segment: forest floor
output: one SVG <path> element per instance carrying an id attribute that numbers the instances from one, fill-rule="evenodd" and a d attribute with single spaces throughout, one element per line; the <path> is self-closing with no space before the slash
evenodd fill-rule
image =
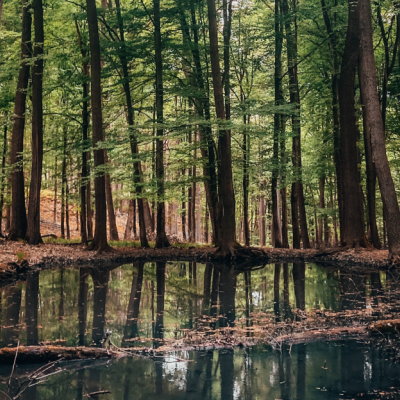
<path id="1" fill-rule="evenodd" d="M 79 234 L 75 210 L 71 206 L 70 211 L 70 218 L 71 240 L 56 239 L 47 237 L 44 244 L 33 246 L 22 242 L 8 242 L 4 240 L 0 240 L 0 271 L 7 275 L 14 275 L 14 271 L 20 273 L 22 264 L 24 269 L 48 268 L 65 266 L 98 265 L 106 263 L 123 263 L 137 261 L 172 261 L 223 262 L 224 260 L 214 258 L 215 248 L 203 244 L 174 243 L 171 247 L 163 249 L 141 249 L 139 241 L 128 241 L 110 242 L 114 251 L 101 254 L 86 251 L 84 246 L 79 243 Z M 388 250 L 347 249 L 335 248 L 298 250 L 292 249 L 259 248 L 255 247 L 247 248 L 245 247 L 236 251 L 233 262 L 237 269 L 264 265 L 269 263 L 288 262 L 315 262 L 340 267 L 362 268 L 365 273 L 365 268 L 374 269 L 386 269 L 392 266 L 388 259 Z M 41 229 L 42 235 L 50 235 L 61 236 L 60 215 L 60 203 L 57 204 L 57 217 L 54 223 L 54 204 L 50 193 L 44 192 L 42 197 L 41 216 Z M 116 212 L 117 224 L 121 239 L 125 228 L 127 214 Z"/>

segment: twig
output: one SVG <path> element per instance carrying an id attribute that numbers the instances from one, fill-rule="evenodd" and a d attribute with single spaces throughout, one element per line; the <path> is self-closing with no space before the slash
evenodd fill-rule
<path id="1" fill-rule="evenodd" d="M 16 351 L 13 365 L 11 373 L 9 380 L 8 386 L 10 387 L 11 383 L 11 379 L 13 375 L 16 363 L 18 352 L 19 347 L 19 343 L 20 343 L 18 339 L 17 347 Z"/>
<path id="2" fill-rule="evenodd" d="M 90 393 L 87 393 L 83 396 L 85 397 L 92 398 L 90 397 L 95 396 L 105 394 L 110 394 L 112 393 L 108 390 L 104 390 L 102 391 L 98 391 Z"/>

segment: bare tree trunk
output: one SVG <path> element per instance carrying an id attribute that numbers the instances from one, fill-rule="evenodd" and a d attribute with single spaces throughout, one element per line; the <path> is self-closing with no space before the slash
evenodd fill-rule
<path id="1" fill-rule="evenodd" d="M 242 148 L 243 156 L 243 179 L 242 183 L 243 189 L 243 226 L 244 242 L 246 246 L 250 246 L 250 229 L 249 224 L 248 189 L 249 185 L 248 172 L 248 150 L 247 145 L 248 135 L 243 131 L 243 144 Z M 245 125 L 246 121 L 246 115 L 243 118 Z"/>
<path id="2" fill-rule="evenodd" d="M 266 233 L 265 235 L 266 227 L 265 218 L 266 208 L 265 199 L 262 195 L 259 200 L 259 245 L 263 248 L 266 244 Z"/>
<path id="3" fill-rule="evenodd" d="M 119 240 L 118 230 L 117 228 L 113 201 L 111 184 L 110 180 L 110 176 L 107 172 L 105 175 L 105 189 L 106 193 L 107 211 L 109 226 L 109 230 L 110 240 L 117 241 Z M 105 148 L 104 155 L 105 163 L 108 164 L 108 158 L 107 151 Z"/>
<path id="4" fill-rule="evenodd" d="M 182 199 L 183 197 L 182 206 L 181 222 L 182 228 L 182 237 L 185 242 L 186 240 L 186 204 L 184 200 L 185 200 L 185 189 L 183 186 L 182 191 Z M 185 173 L 185 170 L 182 170 L 182 174 L 184 177 Z"/>
<path id="5" fill-rule="evenodd" d="M 7 144 L 7 135 L 8 129 L 7 122 L 4 127 L 3 149 L 1 170 L 0 187 L 1 191 L 0 198 L 0 236 L 2 236 L 2 224 L 3 218 L 4 198 L 5 190 L 6 190 L 4 182 L 5 180 L 5 166 L 6 162 Z"/>
<path id="6" fill-rule="evenodd" d="M 339 92 L 341 143 L 342 188 L 344 201 L 343 206 L 342 220 L 340 221 L 342 245 L 353 247 L 359 247 L 364 241 L 363 204 L 359 188 L 360 184 L 360 176 L 358 168 L 357 145 L 358 130 L 355 111 L 354 86 L 359 50 L 359 28 L 358 13 L 352 3 L 349 3 L 349 20 L 346 40 L 341 69 L 341 74 L 339 86 Z"/>
<path id="7" fill-rule="evenodd" d="M 81 175 L 80 198 L 80 206 L 81 210 L 80 217 L 80 224 L 81 244 L 87 245 L 88 236 L 87 229 L 87 205 L 86 205 L 88 197 L 87 188 L 87 182 L 86 182 L 88 174 L 87 161 L 87 153 L 85 149 L 87 145 L 88 134 L 89 118 L 88 106 L 89 86 L 88 82 L 86 80 L 89 75 L 89 67 L 86 58 L 86 51 L 83 45 L 82 38 L 81 36 L 77 19 L 75 19 L 75 23 L 82 59 L 82 74 L 85 80 L 82 85 L 82 147 L 83 145 L 82 154 L 82 170 Z"/>
<path id="8" fill-rule="evenodd" d="M 271 185 L 272 207 L 272 226 L 274 231 L 273 234 L 275 241 L 275 248 L 281 248 L 282 246 L 281 232 L 279 229 L 279 225 L 277 189 L 279 166 L 279 137 L 281 132 L 282 116 L 279 112 L 275 112 L 274 117 L 273 153 L 272 180 Z M 275 69 L 274 73 L 275 99 L 275 104 L 278 108 L 282 101 L 282 63 L 281 59 L 282 55 L 283 37 L 281 30 L 281 7 L 280 0 L 275 0 Z"/>
<path id="9" fill-rule="evenodd" d="M 334 155 L 334 159 L 337 181 L 338 203 L 340 226 L 341 224 L 341 242 L 343 242 L 343 234 L 345 231 L 345 219 L 343 216 L 345 204 L 344 204 L 343 179 L 342 157 L 341 142 L 341 137 L 339 115 L 339 66 L 336 33 L 336 27 L 333 27 L 329 15 L 325 0 L 321 0 L 322 11 L 325 24 L 329 39 L 329 48 L 331 53 L 332 63 L 332 105 L 333 133 Z M 344 114 L 348 115 L 350 111 L 346 110 Z M 337 8 L 337 0 L 335 0 L 335 5 Z"/>
<path id="10" fill-rule="evenodd" d="M 57 174 L 57 156 L 55 156 L 54 175 L 54 192 L 53 211 L 53 223 L 56 224 L 57 222 L 57 181 L 58 183 Z"/>
<path id="11" fill-rule="evenodd" d="M 119 26 L 120 36 L 122 47 L 120 54 L 120 59 L 122 66 L 124 81 L 123 85 L 126 98 L 127 110 L 127 120 L 129 127 L 129 133 L 131 152 L 135 159 L 134 164 L 134 178 L 135 190 L 138 195 L 137 203 L 138 202 L 139 225 L 141 246 L 145 248 L 149 247 L 146 234 L 145 213 L 144 200 L 141 196 L 142 192 L 141 179 L 141 166 L 140 162 L 137 158 L 139 153 L 138 145 L 136 136 L 133 130 L 134 120 L 134 113 L 132 103 L 130 88 L 129 73 L 126 52 L 126 48 L 124 36 L 124 29 L 119 0 L 116 0 L 117 17 Z M 134 234 L 136 238 L 136 222 L 134 225 Z M 136 208 L 135 210 L 135 219 L 136 217 Z"/>
<path id="12" fill-rule="evenodd" d="M 297 23 L 296 18 L 297 0 L 293 4 L 293 10 L 289 11 L 288 0 L 282 0 L 282 8 L 285 19 L 285 28 L 287 40 L 287 54 L 289 78 L 290 103 L 295 106 L 295 111 L 292 115 L 292 129 L 294 133 L 292 145 L 292 162 L 296 176 L 296 180 L 292 185 L 292 192 L 291 196 L 292 208 L 293 244 L 293 248 L 300 248 L 300 229 L 301 233 L 301 238 L 304 248 L 310 248 L 308 233 L 302 179 L 301 148 L 300 101 L 299 88 L 297 70 Z"/>
<path id="13" fill-rule="evenodd" d="M 66 194 L 65 198 L 66 216 L 66 223 L 67 239 L 70 240 L 70 221 L 69 202 L 69 190 L 68 179 L 66 176 Z"/>
<path id="14" fill-rule="evenodd" d="M 40 206 L 42 175 L 43 153 L 43 72 L 44 64 L 43 57 L 44 51 L 43 49 L 44 43 L 43 7 L 42 0 L 33 0 L 32 5 L 34 17 L 34 24 L 35 38 L 33 55 L 35 59 L 32 69 L 32 163 L 28 213 L 28 224 L 27 228 L 26 239 L 29 244 L 35 244 L 42 243 L 42 238 L 40 232 Z"/>
<path id="15" fill-rule="evenodd" d="M 325 175 L 324 175 L 320 177 L 319 182 L 319 206 L 320 210 L 325 210 Z M 322 218 L 321 216 L 319 219 L 318 241 L 321 245 L 323 242 L 323 218 L 325 218 L 325 216 Z"/>
<path id="16" fill-rule="evenodd" d="M 191 210 L 190 208 L 191 216 L 191 228 L 189 241 L 193 243 L 196 242 L 196 165 L 193 166 L 192 176 L 193 180 L 192 184 L 191 199 Z M 197 151 L 195 147 L 194 152 L 194 162 L 195 164 L 196 160 Z M 196 143 L 196 133 L 194 133 L 194 143 Z"/>
<path id="17" fill-rule="evenodd" d="M 104 156 L 104 150 L 97 147 L 99 143 L 103 141 L 103 127 L 101 89 L 101 72 L 100 49 L 99 35 L 96 6 L 95 0 L 86 0 L 89 32 L 91 61 L 91 90 L 93 145 L 94 149 L 94 165 L 95 169 L 102 169 L 105 163 Z M 93 240 L 87 249 L 100 251 L 109 249 L 107 241 L 106 203 L 105 186 L 105 177 L 103 172 L 96 171 L 95 180 L 95 204 L 96 208 L 95 221 L 95 231 Z"/>
<path id="18" fill-rule="evenodd" d="M 375 165 L 372 158 L 371 135 L 367 121 L 366 111 L 364 106 L 365 102 L 363 98 L 362 88 L 360 87 L 361 100 L 363 115 L 363 131 L 365 155 L 366 171 L 366 184 L 367 196 L 368 218 L 369 231 L 370 235 L 369 240 L 376 249 L 380 249 L 381 247 L 376 218 L 376 174 Z M 361 69 L 359 66 L 359 74 Z M 359 77 L 359 78 L 361 82 L 361 77 Z"/>
<path id="19" fill-rule="evenodd" d="M 63 151 L 62 172 L 61 181 L 62 185 L 61 200 L 61 236 L 64 240 L 65 238 L 65 222 L 66 202 L 66 184 L 67 186 L 66 170 L 67 154 L 66 156 L 67 138 L 67 132 L 66 128 L 64 128 L 63 135 Z"/>
<path id="20" fill-rule="evenodd" d="M 360 14 L 361 67 L 361 83 L 365 105 L 367 121 L 371 137 L 372 154 L 375 165 L 383 203 L 386 219 L 390 259 L 396 260 L 400 254 L 400 212 L 396 193 L 386 152 L 384 129 L 377 88 L 377 84 L 372 36 L 371 9 L 370 0 L 359 0 Z"/>
<path id="21" fill-rule="evenodd" d="M 161 25 L 160 18 L 160 0 L 153 0 L 154 8 L 154 29 L 155 49 L 156 83 L 156 100 L 157 126 L 156 157 L 157 196 L 157 232 L 155 248 L 160 248 L 169 247 L 170 245 L 165 232 L 165 220 L 164 185 L 165 176 L 164 175 L 164 148 L 164 130 L 161 126 L 164 122 L 163 107 L 164 109 L 163 96 L 163 76 L 162 53 Z"/>
<path id="22" fill-rule="evenodd" d="M 27 228 L 27 223 L 24 187 L 23 161 L 22 157 L 25 122 L 26 98 L 26 93 L 30 72 L 30 65 L 27 61 L 31 54 L 32 49 L 31 42 L 31 24 L 32 20 L 31 13 L 31 6 L 27 1 L 22 0 L 22 24 L 21 47 L 21 64 L 19 72 L 14 111 L 14 119 L 11 150 L 11 160 L 12 172 L 11 179 L 12 193 L 11 216 L 11 225 L 8 240 L 12 240 L 25 239 Z"/>
<path id="23" fill-rule="evenodd" d="M 129 200 L 129 208 L 126 226 L 124 236 L 124 240 L 130 240 L 132 236 L 133 227 L 134 221 L 134 212 L 135 214 L 134 206 L 134 202 L 133 200 Z"/>
<path id="24" fill-rule="evenodd" d="M 233 254 L 235 241 L 235 205 L 232 170 L 231 145 L 231 137 L 230 130 L 220 129 L 218 143 L 218 174 L 219 196 L 223 211 L 220 217 L 221 235 L 219 246 L 219 250 L 222 255 Z M 216 113 L 218 119 L 222 120 L 226 119 L 223 90 L 219 60 L 217 19 L 215 1 L 213 0 L 207 0 L 209 25 L 210 55 Z"/>

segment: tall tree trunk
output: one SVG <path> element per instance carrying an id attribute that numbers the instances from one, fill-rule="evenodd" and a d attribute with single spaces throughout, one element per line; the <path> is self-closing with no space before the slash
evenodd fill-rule
<path id="1" fill-rule="evenodd" d="M 169 247 L 170 245 L 165 232 L 165 214 L 164 191 L 165 193 L 164 182 L 165 178 L 164 173 L 164 130 L 162 126 L 164 122 L 163 108 L 164 108 L 163 96 L 164 92 L 163 85 L 162 45 L 161 32 L 160 9 L 160 0 L 153 0 L 154 10 L 154 29 L 155 49 L 156 83 L 156 98 L 157 130 L 156 153 L 156 167 L 157 189 L 157 232 L 155 248 L 160 248 Z"/>
<path id="2" fill-rule="evenodd" d="M 275 240 L 275 248 L 282 248 L 282 242 L 279 219 L 278 201 L 277 194 L 277 189 L 279 166 L 279 138 L 281 131 L 282 115 L 277 111 L 275 111 L 274 118 L 273 152 L 272 179 L 271 185 L 272 207 L 272 220 L 273 236 Z M 278 107 L 282 104 L 282 63 L 281 59 L 282 55 L 283 37 L 281 30 L 281 9 L 280 0 L 275 0 L 275 68 L 274 75 L 275 97 L 275 106 Z"/>
<path id="3" fill-rule="evenodd" d="M 285 128 L 285 120 L 282 115 L 281 122 L 281 133 L 282 135 L 280 139 L 281 161 L 280 177 L 282 185 L 284 185 L 281 190 L 281 194 L 282 214 L 282 248 L 289 248 L 288 227 L 288 213 L 287 198 L 286 175 L 287 158 L 286 149 L 286 139 L 284 134 Z"/>
<path id="4" fill-rule="evenodd" d="M 106 195 L 107 207 L 107 211 L 109 226 L 109 230 L 110 240 L 117 241 L 119 240 L 118 230 L 117 228 L 113 201 L 111 183 L 110 176 L 107 172 L 105 175 L 105 185 Z M 105 163 L 108 164 L 108 158 L 107 151 L 108 150 L 104 149 L 104 155 Z"/>
<path id="5" fill-rule="evenodd" d="M 87 232 L 88 238 L 93 238 L 93 220 L 92 201 L 92 197 L 91 183 L 89 179 L 86 186 L 86 203 L 87 225 Z M 90 159 L 90 152 L 87 152 L 87 159 Z M 88 166 L 87 173 L 88 171 L 88 176 L 90 176 L 90 169 Z"/>
<path id="6" fill-rule="evenodd" d="M 343 198 L 345 199 L 343 206 L 342 220 L 340 221 L 342 245 L 352 247 L 359 247 L 364 241 L 363 202 L 359 188 L 360 184 L 360 176 L 358 166 L 358 159 L 357 155 L 358 151 L 357 144 L 358 130 L 355 111 L 354 87 L 359 51 L 359 29 L 358 12 L 352 3 L 349 3 L 349 20 L 345 46 L 342 62 L 339 86 L 340 126 L 341 133 L 340 137 L 341 153 L 342 181 Z"/>
<path id="7" fill-rule="evenodd" d="M 34 28 L 35 36 L 33 56 L 35 60 L 32 69 L 32 163 L 28 213 L 28 224 L 27 228 L 26 239 L 29 244 L 35 244 L 42 243 L 42 238 L 40 232 L 40 209 L 41 189 L 42 175 L 43 153 L 43 73 L 44 63 L 43 58 L 44 36 L 43 13 L 43 5 L 42 0 L 33 0 L 32 5 L 34 17 Z"/>
<path id="8" fill-rule="evenodd" d="M 250 246 L 250 235 L 248 201 L 248 188 L 249 184 L 248 179 L 248 158 L 247 139 L 248 135 L 245 131 L 243 134 L 243 143 L 242 147 L 243 157 L 243 179 L 242 183 L 243 189 L 243 224 L 244 242 L 246 246 Z M 246 116 L 244 116 L 244 123 L 246 123 Z"/>
<path id="9" fill-rule="evenodd" d="M 129 200 L 129 207 L 128 214 L 125 231 L 124 236 L 124 240 L 129 240 L 132 238 L 132 234 L 134 222 L 134 216 L 135 212 L 134 205 L 134 200 L 130 199 L 132 200 Z"/>
<path id="10" fill-rule="evenodd" d="M 323 217 L 325 220 L 325 183 L 326 179 L 324 175 L 320 177 L 319 182 L 319 203 L 320 213 L 322 209 L 324 213 L 324 216 L 319 218 L 318 242 L 321 244 L 323 243 Z"/>
<path id="11" fill-rule="evenodd" d="M 366 171 L 366 185 L 367 197 L 368 217 L 369 235 L 369 240 L 376 249 L 380 249 L 381 247 L 376 218 L 376 174 L 375 165 L 372 158 L 371 135 L 367 121 L 365 106 L 364 107 L 365 101 L 363 97 L 362 89 L 360 86 L 360 91 L 363 116 L 363 131 L 365 155 Z M 359 75 L 359 80 L 361 81 L 361 77 Z M 359 73 L 360 75 L 360 66 L 359 68 Z"/>
<path id="12" fill-rule="evenodd" d="M 2 224 L 3 218 L 4 198 L 5 190 L 6 190 L 4 182 L 5 180 L 5 166 L 6 162 L 7 144 L 7 137 L 8 127 L 6 123 L 4 127 L 3 149 L 1 169 L 0 188 L 1 192 L 0 197 L 0 237 L 2 234 Z"/>
<path id="13" fill-rule="evenodd" d="M 66 172 L 67 154 L 66 156 L 67 140 L 67 130 L 68 129 L 64 128 L 63 135 L 63 151 L 62 172 L 61 181 L 62 185 L 61 200 L 61 236 L 64 240 L 65 238 L 65 222 L 66 202 L 66 185 L 67 183 Z"/>
<path id="14" fill-rule="evenodd" d="M 196 242 L 196 166 L 194 163 L 192 170 L 192 175 L 193 183 L 192 181 L 191 200 L 191 210 L 190 208 L 191 216 L 191 228 L 189 241 L 193 243 Z M 194 162 L 195 164 L 196 160 L 197 151 L 195 147 L 194 152 Z M 196 133 L 194 133 L 194 143 L 196 143 Z"/>
<path id="15" fill-rule="evenodd" d="M 231 145 L 231 138 L 230 131 L 220 127 L 218 142 L 218 170 L 219 200 L 222 206 L 222 212 L 219 217 L 220 221 L 220 231 L 221 233 L 219 247 L 219 251 L 222 255 L 233 254 L 235 241 L 235 205 L 232 170 Z M 219 60 L 217 18 L 215 0 L 207 0 L 209 25 L 210 55 L 216 113 L 217 118 L 222 121 L 226 119 L 223 90 Z"/>
<path id="16" fill-rule="evenodd" d="M 141 165 L 138 159 L 139 152 L 137 140 L 134 130 L 134 113 L 131 96 L 130 87 L 130 80 L 126 52 L 126 48 L 124 36 L 124 27 L 119 0 L 116 0 L 117 17 L 119 26 L 120 38 L 122 44 L 122 48 L 120 52 L 120 59 L 123 71 L 124 83 L 123 85 L 126 99 L 127 109 L 127 119 L 129 130 L 129 135 L 131 151 L 134 158 L 134 179 L 135 191 L 138 195 L 137 200 L 138 204 L 139 224 L 141 246 L 145 248 L 149 247 L 147 239 L 146 232 L 144 201 L 142 197 L 141 172 Z M 136 237 L 136 223 L 134 226 L 135 235 Z"/>
<path id="17" fill-rule="evenodd" d="M 30 65 L 27 61 L 31 54 L 32 49 L 31 40 L 31 25 L 32 21 L 31 12 L 31 5 L 27 1 L 22 0 L 22 23 L 21 46 L 21 64 L 19 72 L 14 111 L 14 119 L 11 150 L 11 160 L 12 172 L 11 179 L 12 193 L 11 216 L 11 225 L 8 240 L 12 240 L 25 239 L 27 228 L 27 223 L 24 188 L 23 160 L 22 156 L 25 122 L 26 98 L 26 93 L 30 72 Z"/>
<path id="18" fill-rule="evenodd" d="M 328 34 L 329 42 L 329 48 L 331 53 L 332 63 L 332 76 L 331 80 L 332 84 L 332 108 L 333 130 L 334 159 L 337 181 L 339 219 L 341 224 L 341 242 L 343 242 L 343 235 L 345 228 L 345 220 L 343 212 L 345 206 L 344 202 L 343 183 L 343 170 L 342 161 L 341 138 L 339 114 L 339 65 L 337 48 L 336 27 L 332 26 L 325 0 L 321 0 L 322 9 L 325 26 Z M 337 8 L 337 1 L 335 1 L 335 5 Z"/>
<path id="19" fill-rule="evenodd" d="M 300 102 L 299 87 L 297 71 L 297 23 L 296 19 L 297 5 L 297 0 L 293 1 L 293 10 L 289 10 L 288 1 L 282 0 L 282 8 L 285 19 L 285 28 L 287 40 L 287 52 L 290 98 L 290 102 L 295 109 L 292 115 L 292 129 L 293 133 L 292 152 L 292 162 L 294 169 L 295 181 L 292 185 L 292 196 L 291 194 L 292 208 L 293 242 L 293 248 L 300 248 L 300 236 L 298 231 L 300 228 L 302 241 L 304 248 L 310 248 L 307 225 L 307 218 L 305 208 L 304 194 L 302 180 L 301 147 Z"/>
<path id="20" fill-rule="evenodd" d="M 384 129 L 377 90 L 377 83 L 372 35 L 371 10 L 370 0 L 359 0 L 360 16 L 361 68 L 361 85 L 365 101 L 365 105 L 367 121 L 371 136 L 372 155 L 375 165 L 383 203 L 386 219 L 390 260 L 396 260 L 400 254 L 400 212 L 396 193 L 386 152 Z"/>
<path id="21" fill-rule="evenodd" d="M 96 209 L 95 220 L 95 231 L 93 240 L 87 249 L 100 251 L 109 249 L 107 241 L 106 203 L 105 186 L 105 179 L 104 172 L 97 170 L 103 168 L 105 163 L 104 156 L 104 149 L 98 148 L 98 144 L 103 141 L 103 127 L 101 89 L 101 72 L 100 49 L 99 35 L 96 6 L 95 0 L 86 0 L 89 32 L 91 61 L 91 89 L 92 119 L 92 129 L 94 153 L 94 166 L 96 170 L 95 179 L 95 205 Z"/>
<path id="22" fill-rule="evenodd" d="M 67 239 L 70 240 L 70 221 L 69 202 L 69 190 L 68 179 L 66 176 L 66 181 L 65 196 L 65 200 L 66 218 L 66 223 Z"/>
<path id="23" fill-rule="evenodd" d="M 89 74 L 89 67 L 86 61 L 86 52 L 84 49 L 76 19 L 75 21 L 82 57 L 82 73 L 85 80 L 82 85 L 82 143 L 83 141 L 82 158 L 81 187 L 80 186 L 81 194 L 81 203 L 80 224 L 81 244 L 87 245 L 88 236 L 87 229 L 87 208 L 86 204 L 88 199 L 87 186 L 87 178 L 88 174 L 87 165 L 87 153 L 86 151 L 88 136 L 89 116 L 88 107 L 89 85 L 87 81 Z"/>
<path id="24" fill-rule="evenodd" d="M 186 210 L 185 193 L 185 189 L 183 186 L 182 191 L 182 210 L 181 219 L 182 231 L 182 235 L 183 241 L 186 241 Z M 182 175 L 185 176 L 185 170 L 182 170 Z"/>
<path id="25" fill-rule="evenodd" d="M 201 144 L 200 148 L 203 160 L 203 172 L 206 195 L 206 200 L 209 210 L 213 233 L 213 243 L 217 245 L 219 243 L 220 229 L 219 219 L 220 211 L 220 205 L 218 197 L 218 190 L 216 168 L 215 145 L 210 125 L 200 125 L 200 140 Z M 199 90 L 202 94 L 201 98 L 195 99 L 195 105 L 199 116 L 205 118 L 206 121 L 210 121 L 210 108 L 209 93 L 207 93 L 199 49 L 199 25 L 196 19 L 195 3 L 190 1 L 191 23 L 191 28 L 193 36 L 193 43 L 191 43 L 191 38 L 188 24 L 186 22 L 184 11 L 184 6 L 180 3 L 181 20 L 184 42 L 190 44 L 193 59 L 195 67 L 195 76 Z"/>
<path id="26" fill-rule="evenodd" d="M 57 174 L 57 155 L 55 156 L 54 171 L 54 179 L 53 177 L 54 183 L 54 191 L 53 210 L 53 223 L 56 224 L 57 222 L 57 181 L 58 183 Z"/>

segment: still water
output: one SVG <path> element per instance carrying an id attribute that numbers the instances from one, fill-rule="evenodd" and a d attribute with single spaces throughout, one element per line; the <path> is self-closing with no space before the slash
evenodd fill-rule
<path id="1" fill-rule="evenodd" d="M 81 362 L 66 364 L 67 371 L 52 377 L 45 383 L 28 389 L 21 398 L 27 400 L 85 399 L 84 394 L 108 389 L 112 394 L 97 396 L 102 400 L 148 400 L 152 399 L 197 400 L 228 400 L 241 399 L 250 400 L 283 399 L 372 399 L 397 398 L 395 393 L 400 386 L 400 367 L 385 360 L 380 350 L 376 348 L 369 348 L 355 342 L 316 342 L 293 346 L 290 354 L 286 349 L 281 353 L 258 347 L 245 350 L 179 353 L 179 359 L 186 358 L 191 362 L 180 362 L 172 355 L 155 361 L 142 358 L 129 358 L 104 362 L 99 361 L 86 366 Z M 6 371 L 0 370 L 0 376 L 4 375 L 3 383 L 10 369 Z M 21 367 L 19 373 L 27 373 Z M 5 390 L 4 383 L 0 389 Z"/>
<path id="2" fill-rule="evenodd" d="M 243 272 L 226 266 L 217 268 L 209 264 L 171 262 L 167 263 L 137 263 L 113 269 L 73 269 L 45 270 L 29 275 L 26 281 L 0 290 L 0 347 L 15 346 L 18 341 L 23 344 L 99 345 L 107 329 L 112 331 L 112 342 L 121 347 L 154 345 L 154 340 L 172 340 L 204 326 L 221 327 L 227 326 L 248 327 L 265 315 L 276 321 L 290 321 L 312 310 L 347 313 L 357 310 L 389 315 L 398 307 L 398 282 L 389 274 L 381 273 L 354 275 L 311 264 L 274 264 Z M 99 390 L 110 390 L 111 394 L 100 395 L 100 399 L 240 399 L 285 399 L 398 398 L 395 393 L 400 387 L 400 365 L 392 363 L 382 349 L 369 347 L 355 341 L 327 342 L 322 341 L 284 348 L 281 353 L 259 345 L 249 349 L 202 352 L 186 352 L 157 359 L 131 358 L 109 361 L 66 363 L 66 371 L 26 391 L 22 399 L 83 399 L 85 394 Z M 1 367 L 0 372 L 1 390 L 5 389 L 6 376 L 10 373 L 10 367 Z M 17 374 L 23 376 L 33 366 L 19 367 Z"/>

